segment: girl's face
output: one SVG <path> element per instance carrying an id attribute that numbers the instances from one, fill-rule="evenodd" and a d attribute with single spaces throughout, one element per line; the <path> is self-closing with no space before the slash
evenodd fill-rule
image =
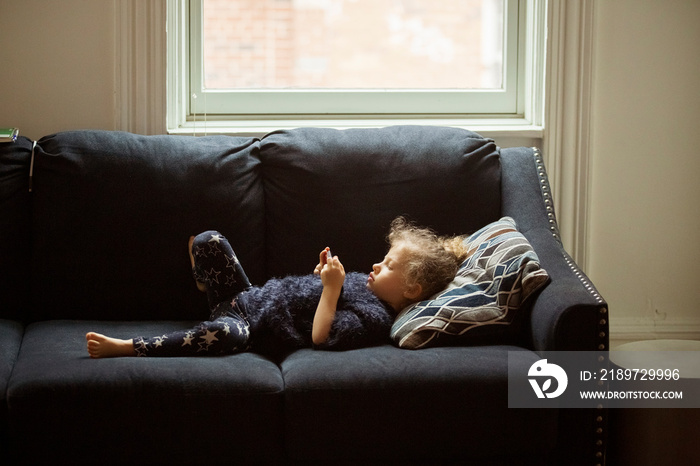
<path id="1" fill-rule="evenodd" d="M 404 278 L 404 267 L 406 255 L 406 246 L 400 243 L 393 246 L 386 255 L 382 262 L 373 265 L 372 271 L 368 277 L 367 286 L 380 300 L 384 301 L 388 304 L 397 312 L 412 302 L 410 297 L 412 294 L 410 289 L 406 284 Z"/>

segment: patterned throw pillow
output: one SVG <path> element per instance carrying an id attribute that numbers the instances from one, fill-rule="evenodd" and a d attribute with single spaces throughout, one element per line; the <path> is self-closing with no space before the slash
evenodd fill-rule
<path id="1" fill-rule="evenodd" d="M 444 344 L 464 344 L 475 343 L 478 339 L 487 335 L 497 337 L 515 329 L 511 326 L 522 303 L 532 294 L 548 282 L 550 276 L 540 266 L 538 257 L 526 238 L 518 231 L 514 219 L 504 216 L 500 221 L 489 224 L 465 239 L 469 255 L 461 265 L 453 282 L 443 291 L 428 300 L 413 304 L 400 313 L 392 327 L 391 338 L 401 348 L 417 349 Z"/>

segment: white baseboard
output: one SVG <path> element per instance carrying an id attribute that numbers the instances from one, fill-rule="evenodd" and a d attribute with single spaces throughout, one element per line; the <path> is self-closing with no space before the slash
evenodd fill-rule
<path id="1" fill-rule="evenodd" d="M 668 320 L 659 320 L 630 317 L 610 318 L 610 348 L 613 349 L 621 344 L 633 341 L 664 339 L 700 340 L 700 318 Z"/>

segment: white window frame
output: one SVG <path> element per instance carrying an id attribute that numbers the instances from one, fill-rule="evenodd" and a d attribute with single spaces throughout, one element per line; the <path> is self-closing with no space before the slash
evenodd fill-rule
<path id="1" fill-rule="evenodd" d="M 263 134 L 275 129 L 305 126 L 323 126 L 340 128 L 385 126 L 393 124 L 427 124 L 465 127 L 493 136 L 499 134 L 527 138 L 541 138 L 543 126 L 545 55 L 545 35 L 547 16 L 546 0 L 506 0 L 506 15 L 511 26 L 516 19 L 516 25 L 504 31 L 507 54 L 504 58 L 504 90 L 468 91 L 407 91 L 307 90 L 228 91 L 204 90 L 202 84 L 203 68 L 200 42 L 192 38 L 201 37 L 201 18 L 189 23 L 192 10 L 201 11 L 201 0 L 167 0 L 168 29 L 167 72 L 167 126 L 170 133 L 190 133 Z M 232 105 L 230 99 L 252 99 L 255 103 L 245 114 L 233 115 L 226 111 Z M 283 93 L 287 99 L 283 101 L 278 96 Z M 321 94 L 325 95 L 323 99 L 313 98 Z M 356 102 L 364 102 L 360 108 Z"/>

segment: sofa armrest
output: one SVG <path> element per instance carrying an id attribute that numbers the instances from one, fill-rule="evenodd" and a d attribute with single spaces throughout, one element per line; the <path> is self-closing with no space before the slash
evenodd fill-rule
<path id="1" fill-rule="evenodd" d="M 551 281 L 536 298 L 532 305 L 530 321 L 531 325 L 533 348 L 538 351 L 587 351 L 608 350 L 608 320 L 607 305 L 590 280 L 562 247 L 560 242 L 547 230 L 530 230 L 525 235 L 538 253 L 542 265 L 551 277 Z"/>
<path id="2" fill-rule="evenodd" d="M 537 351 L 588 351 L 607 350 L 609 345 L 607 304 L 588 278 L 564 249 L 560 239 L 546 170 L 539 150 L 527 148 L 503 149 L 501 154 L 502 176 L 502 215 L 514 218 L 523 234 L 528 238 L 539 257 L 542 266 L 550 275 L 551 281 L 533 301 L 530 322 L 533 349 Z"/>

